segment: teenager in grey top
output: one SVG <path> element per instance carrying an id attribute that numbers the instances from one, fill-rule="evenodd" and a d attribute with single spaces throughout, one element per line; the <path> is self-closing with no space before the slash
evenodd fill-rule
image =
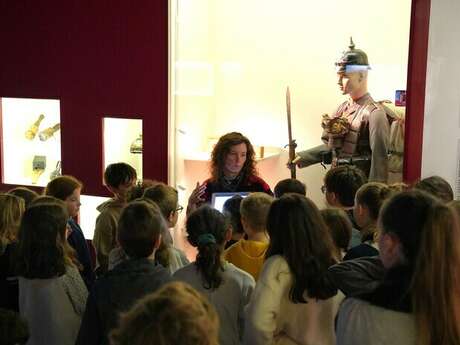
<path id="1" fill-rule="evenodd" d="M 225 217 L 218 211 L 205 205 L 193 212 L 189 217 L 186 225 L 189 242 L 199 250 L 196 261 L 182 268 L 175 273 L 173 278 L 187 283 L 206 296 L 216 309 L 220 320 L 219 341 L 221 345 L 236 345 L 241 344 L 244 322 L 244 308 L 248 303 L 255 285 L 255 281 L 252 276 L 221 259 L 225 244 L 231 237 L 231 233 Z"/>
<path id="2" fill-rule="evenodd" d="M 17 260 L 17 271 L 19 278 L 19 310 L 22 317 L 27 321 L 30 333 L 27 345 L 74 345 L 85 308 L 88 292 L 76 266 L 75 260 L 69 251 L 69 246 L 66 240 L 66 234 L 68 215 L 63 203 L 57 200 L 56 203 L 47 200 L 47 204 L 33 205 L 26 210 L 22 219 L 19 234 L 19 246 Z"/>

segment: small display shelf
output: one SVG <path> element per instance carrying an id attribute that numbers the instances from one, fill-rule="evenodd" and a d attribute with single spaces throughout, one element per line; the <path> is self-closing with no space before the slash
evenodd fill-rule
<path id="1" fill-rule="evenodd" d="M 3 183 L 8 184 L 45 186 L 53 178 L 61 174 L 60 101 L 52 99 L 6 98 L 0 98 L 1 144 L 2 153 Z"/>
<path id="2" fill-rule="evenodd" d="M 103 121 L 104 151 L 104 168 L 113 163 L 122 162 L 129 164 L 136 169 L 138 179 L 142 179 L 143 172 L 142 161 L 142 120 L 138 119 L 117 118 L 111 117 L 104 117 Z"/>

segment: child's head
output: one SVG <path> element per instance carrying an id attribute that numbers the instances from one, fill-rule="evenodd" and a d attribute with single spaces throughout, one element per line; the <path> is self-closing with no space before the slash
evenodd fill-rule
<path id="1" fill-rule="evenodd" d="M 33 279 L 43 279 L 52 278 L 63 275 L 66 271 L 66 266 L 73 264 L 72 258 L 67 255 L 66 244 L 66 234 L 68 215 L 67 211 L 64 206 L 58 203 L 48 203 L 32 205 L 24 212 L 20 226 L 19 234 L 18 265 L 18 274 L 26 278 Z"/>
<path id="2" fill-rule="evenodd" d="M 305 197 L 297 194 L 291 193 L 283 196 L 272 203 L 267 220 L 267 230 L 270 237 L 270 242 L 266 258 L 279 254 L 285 258 L 294 277 L 294 283 L 290 292 L 290 298 L 294 303 L 305 302 L 304 294 L 306 291 L 310 298 L 326 299 L 335 295 L 336 289 L 329 282 L 327 273 L 328 267 L 336 262 L 334 256 L 335 252 L 331 237 L 319 211 L 312 201 Z"/>
<path id="3" fill-rule="evenodd" d="M 131 258 L 146 258 L 152 255 L 161 242 L 161 233 L 165 231 L 166 225 L 158 206 L 144 201 L 133 201 L 124 208 L 120 217 L 117 230 L 117 239 L 126 254 Z"/>
<path id="4" fill-rule="evenodd" d="M 370 182 L 361 186 L 356 193 L 354 209 L 353 211 L 355 220 L 360 228 L 364 228 L 370 225 L 376 225 L 381 207 L 386 199 L 390 197 L 393 192 L 391 188 L 384 183 L 374 182 Z"/>
<path id="5" fill-rule="evenodd" d="M 422 191 L 414 190 L 396 194 L 388 200 L 382 208 L 380 217 L 381 231 L 379 238 L 380 256 L 385 268 L 404 270 L 402 276 L 410 282 L 409 289 L 412 300 L 413 311 L 419 335 L 418 344 L 434 344 L 440 339 L 444 339 L 446 344 L 455 343 L 452 339 L 458 340 L 460 336 L 460 330 L 458 326 L 458 313 L 459 303 L 458 296 L 460 256 L 460 234 L 459 219 L 455 211 L 436 198 Z M 456 329 L 456 337 L 453 335 Z"/>
<path id="6" fill-rule="evenodd" d="M 232 231 L 232 235 L 240 234 L 238 235 L 244 234 L 244 230 L 241 221 L 240 207 L 243 197 L 239 195 L 234 195 L 229 199 L 224 202 L 223 209 L 223 213 L 227 218 L 230 224 Z"/>
<path id="7" fill-rule="evenodd" d="M 241 220 L 245 231 L 250 237 L 253 233 L 264 232 L 266 231 L 266 225 L 268 213 L 271 205 L 274 199 L 269 195 L 265 193 L 259 192 L 255 192 L 257 193 L 252 193 L 242 200 L 240 206 Z"/>
<path id="8" fill-rule="evenodd" d="M 352 224 L 348 216 L 345 211 L 339 208 L 327 208 L 320 211 L 321 214 L 329 230 L 333 241 L 338 250 L 337 255 L 340 258 L 342 254 L 347 251 L 351 239 L 352 231 Z"/>
<path id="9" fill-rule="evenodd" d="M 69 175 L 64 175 L 55 178 L 48 183 L 44 191 L 45 195 L 52 196 L 65 202 L 68 212 L 70 217 L 74 217 L 78 215 L 80 206 L 80 194 L 83 187 L 82 183 L 74 177 Z"/>
<path id="10" fill-rule="evenodd" d="M 329 170 L 326 174 L 324 180 L 326 199 L 329 205 L 337 207 L 353 207 L 356 192 L 363 184 L 367 182 L 367 179 L 362 170 L 354 166 L 344 165 Z"/>
<path id="11" fill-rule="evenodd" d="M 295 193 L 300 194 L 304 196 L 306 196 L 306 191 L 307 189 L 305 184 L 300 181 L 296 179 L 290 178 L 279 181 L 276 185 L 274 191 L 275 198 L 279 198 L 285 194 L 288 193 Z"/>
<path id="12" fill-rule="evenodd" d="M 0 246 L 8 244 L 17 240 L 17 236 L 21 218 L 25 210 L 25 203 L 23 199 L 14 195 L 10 194 L 0 194 Z"/>
<path id="13" fill-rule="evenodd" d="M 165 219 L 168 223 L 169 227 L 173 227 L 177 224 L 179 210 L 178 207 L 178 193 L 176 189 L 163 183 L 158 183 L 151 187 L 147 188 L 144 192 L 143 197 L 151 200 L 157 204 L 161 211 Z"/>
<path id="14" fill-rule="evenodd" d="M 453 200 L 454 197 L 452 188 L 446 180 L 439 176 L 430 176 L 432 177 L 425 178 L 416 183 L 414 186 L 415 189 L 422 190 L 438 198 L 443 202 L 447 203 Z"/>
<path id="15" fill-rule="evenodd" d="M 196 266 L 202 275 L 204 283 L 203 286 L 208 289 L 215 289 L 219 287 L 222 281 L 220 272 L 223 268 L 221 257 L 224 246 L 231 236 L 231 232 L 226 218 L 223 214 L 207 205 L 204 205 L 191 213 L 186 222 L 186 228 L 188 236 L 188 240 L 191 245 L 198 248 L 198 253 L 196 259 Z"/>
<path id="16" fill-rule="evenodd" d="M 149 179 L 143 179 L 142 181 L 138 181 L 135 185 L 135 186 L 130 189 L 127 195 L 127 202 L 130 202 L 142 197 L 146 189 L 153 186 L 157 184 L 159 182 Z"/>
<path id="17" fill-rule="evenodd" d="M 114 163 L 107 166 L 104 173 L 104 181 L 108 189 L 118 198 L 122 200 L 126 200 L 129 192 L 134 186 L 137 178 L 137 174 L 134 168 L 128 164 L 124 163 Z"/>
<path id="18" fill-rule="evenodd" d="M 160 345 L 173 345 L 177 344 L 188 345 L 218 345 L 219 323 L 217 314 L 214 308 L 206 298 L 190 286 L 181 282 L 173 282 L 166 285 L 156 292 L 145 297 L 139 301 L 126 313 L 121 316 L 118 328 L 113 331 L 110 336 L 112 345 L 145 345 L 155 339 L 154 343 Z"/>
<path id="19" fill-rule="evenodd" d="M 34 199 L 39 196 L 36 192 L 28 188 L 24 187 L 17 187 L 8 191 L 8 194 L 12 194 L 17 196 L 21 198 L 25 201 L 25 208 L 27 208 Z"/>
<path id="20" fill-rule="evenodd" d="M 403 182 L 396 182 L 388 185 L 388 186 L 391 190 L 394 193 L 406 191 L 410 189 L 409 185 Z"/>

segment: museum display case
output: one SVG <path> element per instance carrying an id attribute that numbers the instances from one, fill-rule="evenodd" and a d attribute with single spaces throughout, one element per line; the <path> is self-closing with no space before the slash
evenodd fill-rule
<path id="1" fill-rule="evenodd" d="M 142 156 L 143 158 L 142 120 L 138 119 L 103 117 L 103 142 L 104 164 L 104 170 L 110 163 L 124 162 L 133 166 L 136 170 L 138 179 L 142 179 L 143 173 Z"/>
<path id="2" fill-rule="evenodd" d="M 61 147 L 60 124 L 60 101 L 53 99 L 9 98 L 0 98 L 1 130 L 2 170 L 2 184 L 38 186 L 45 186 L 53 178 L 61 174 Z"/>
<path id="3" fill-rule="evenodd" d="M 356 0 L 352 4 L 338 0 L 320 3 L 311 1 L 253 1 L 178 0 L 170 3 L 171 122 L 170 133 L 174 137 L 173 166 L 176 186 L 184 189 L 184 203 L 196 184 L 209 177 L 208 161 L 213 140 L 228 132 L 237 131 L 248 137 L 255 147 L 275 148 L 276 154 L 258 161 L 257 165 L 260 175 L 273 187 L 279 180 L 291 176 L 286 164 L 288 157 L 285 147 L 288 143 L 285 93 L 288 85 L 291 93 L 292 133 L 300 151 L 321 144 L 321 121 L 323 114 L 331 114 L 346 98 L 338 87 L 335 63 L 349 47 L 351 35 L 357 48 L 364 50 L 369 57 L 368 88 L 375 101 L 389 100 L 400 105 L 404 99 L 407 81 L 410 24 L 411 20 L 411 1 L 390 0 L 383 3 L 376 0 Z M 296 171 L 297 177 L 309 186 L 309 196 L 320 205 L 325 201 L 320 189 L 325 170 L 320 164 Z"/>

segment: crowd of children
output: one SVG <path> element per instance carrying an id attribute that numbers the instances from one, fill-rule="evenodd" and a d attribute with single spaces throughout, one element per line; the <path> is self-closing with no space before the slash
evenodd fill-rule
<path id="1" fill-rule="evenodd" d="M 171 344 L 200 345 L 385 344 L 460 345 L 460 203 L 453 200 L 452 187 L 443 179 L 436 176 L 421 180 L 413 186 L 367 183 L 365 175 L 354 166 L 340 166 L 327 171 L 322 188 L 328 208 L 321 210 L 308 198 L 306 185 L 294 179 L 281 180 L 274 189 L 274 193 L 254 192 L 245 197 L 235 196 L 226 202 L 222 214 L 207 203 L 191 211 L 184 220 L 188 242 L 198 250 L 191 263 L 182 251 L 175 247 L 170 229 L 175 227 L 182 208 L 179 204 L 177 190 L 163 183 L 147 179 L 138 184 L 136 170 L 124 162 L 108 165 L 103 180 L 114 197 L 100 206 L 92 243 L 86 240 L 77 221 L 83 183 L 73 176 L 59 176 L 49 182 L 41 196 L 26 188 L 16 188 L 0 195 L 0 344 L 89 345 L 103 344 L 122 345 Z"/>

